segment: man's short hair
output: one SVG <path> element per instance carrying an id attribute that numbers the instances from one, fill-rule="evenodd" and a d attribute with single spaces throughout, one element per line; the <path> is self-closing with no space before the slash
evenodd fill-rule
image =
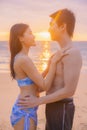
<path id="1" fill-rule="evenodd" d="M 75 17 L 73 12 L 67 9 L 62 9 L 60 10 L 59 10 L 50 15 L 51 19 L 52 17 L 56 22 L 58 26 L 62 25 L 64 22 L 66 24 L 66 28 L 67 32 L 71 38 L 73 35 L 73 34 L 75 26 Z"/>

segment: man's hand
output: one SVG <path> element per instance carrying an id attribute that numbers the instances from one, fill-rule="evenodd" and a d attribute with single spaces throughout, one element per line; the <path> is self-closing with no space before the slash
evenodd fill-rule
<path id="1" fill-rule="evenodd" d="M 32 108 L 39 105 L 39 98 L 34 96 L 26 96 L 23 98 L 19 98 L 19 100 L 17 104 L 17 106 L 18 106 L 22 107 L 20 109 Z"/>

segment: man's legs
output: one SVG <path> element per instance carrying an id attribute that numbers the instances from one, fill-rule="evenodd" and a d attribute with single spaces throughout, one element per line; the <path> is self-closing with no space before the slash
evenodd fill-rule
<path id="1" fill-rule="evenodd" d="M 65 100 L 67 101 L 65 101 L 63 100 L 58 102 L 47 104 L 46 107 L 46 129 L 44 130 L 71 130 L 72 128 L 74 113 L 75 108 L 72 100 L 70 101 Z"/>
<path id="2" fill-rule="evenodd" d="M 72 128 L 74 115 L 75 110 L 75 106 L 74 106 L 73 102 L 66 104 L 65 111 L 65 115 L 64 126 L 64 130 L 71 130 Z"/>

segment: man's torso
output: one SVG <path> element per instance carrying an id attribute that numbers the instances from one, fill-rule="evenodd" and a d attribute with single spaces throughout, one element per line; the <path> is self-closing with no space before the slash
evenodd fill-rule
<path id="1" fill-rule="evenodd" d="M 46 94 L 49 94 L 54 92 L 64 87 L 64 65 L 63 60 L 62 58 L 60 62 L 58 62 L 56 71 L 55 76 L 53 80 L 53 82 L 50 88 Z M 72 56 L 75 55 L 75 52 L 76 54 L 75 58 L 78 60 L 76 60 L 77 64 L 81 65 L 82 60 L 81 62 L 81 56 L 79 50 L 73 46 L 72 48 L 65 50 L 68 52 L 73 54 L 69 56 L 71 57 L 70 58 L 74 57 Z M 72 66 L 73 68 L 73 65 Z"/>

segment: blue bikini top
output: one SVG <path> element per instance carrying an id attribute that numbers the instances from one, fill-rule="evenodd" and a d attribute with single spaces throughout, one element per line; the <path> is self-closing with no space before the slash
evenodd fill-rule
<path id="1" fill-rule="evenodd" d="M 35 83 L 29 78 L 27 77 L 22 79 L 17 79 L 18 86 L 20 87 L 30 85 Z"/>

